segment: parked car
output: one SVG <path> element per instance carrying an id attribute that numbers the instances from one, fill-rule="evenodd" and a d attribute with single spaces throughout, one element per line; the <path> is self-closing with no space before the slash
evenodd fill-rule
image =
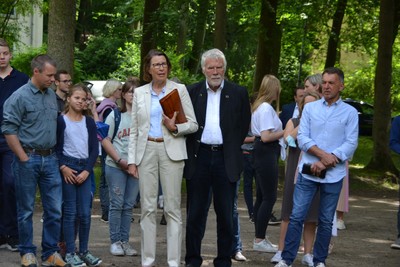
<path id="1" fill-rule="evenodd" d="M 97 104 L 101 102 L 104 99 L 102 90 L 103 90 L 104 85 L 106 82 L 106 80 L 89 80 L 89 81 L 82 82 L 91 90 L 93 97 L 95 100 Z"/>
<path id="2" fill-rule="evenodd" d="M 344 102 L 352 106 L 358 111 L 359 121 L 359 135 L 366 136 L 371 136 L 372 134 L 373 117 L 374 113 L 374 109 L 372 105 L 362 101 L 357 101 L 349 98 L 344 100 Z"/>

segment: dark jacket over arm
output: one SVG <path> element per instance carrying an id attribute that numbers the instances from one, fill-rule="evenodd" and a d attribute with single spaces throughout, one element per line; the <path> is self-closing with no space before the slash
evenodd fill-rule
<path id="1" fill-rule="evenodd" d="M 86 116 L 86 127 L 88 131 L 89 153 L 88 163 L 85 168 L 86 171 L 91 172 L 93 169 L 97 159 L 99 152 L 99 146 L 97 138 L 97 132 L 96 125 L 94 121 L 91 117 Z M 63 115 L 60 115 L 57 120 L 57 142 L 56 149 L 57 155 L 59 159 L 59 166 L 66 165 L 63 161 L 64 132 L 66 125 L 64 120 Z"/>

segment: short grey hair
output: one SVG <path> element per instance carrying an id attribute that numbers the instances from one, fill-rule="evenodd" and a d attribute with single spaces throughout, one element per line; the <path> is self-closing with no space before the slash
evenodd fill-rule
<path id="1" fill-rule="evenodd" d="M 225 56 L 223 52 L 216 48 L 205 51 L 202 55 L 201 60 L 201 66 L 203 71 L 205 68 L 205 61 L 209 58 L 222 59 L 223 61 L 223 68 L 225 72 L 227 64 Z"/>

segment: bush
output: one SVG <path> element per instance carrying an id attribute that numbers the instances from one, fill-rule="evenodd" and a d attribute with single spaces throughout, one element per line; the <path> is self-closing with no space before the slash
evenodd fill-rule
<path id="1" fill-rule="evenodd" d="M 13 57 L 11 63 L 12 66 L 22 72 L 30 76 L 32 74 L 31 67 L 31 62 L 33 58 L 39 54 L 43 54 L 47 52 L 47 47 L 45 46 L 41 46 L 43 47 L 35 48 L 28 48 L 23 52 L 15 54 L 13 54 Z"/>
<path id="2" fill-rule="evenodd" d="M 99 36 L 94 36 L 90 37 L 86 48 L 82 51 L 78 51 L 75 53 L 75 57 L 80 63 L 82 67 L 83 75 L 85 79 L 92 80 L 106 80 L 109 78 L 110 74 L 114 72 L 120 67 L 120 63 L 117 56 L 120 47 L 123 47 L 124 43 L 123 39 L 111 38 L 107 36 L 101 35 Z"/>

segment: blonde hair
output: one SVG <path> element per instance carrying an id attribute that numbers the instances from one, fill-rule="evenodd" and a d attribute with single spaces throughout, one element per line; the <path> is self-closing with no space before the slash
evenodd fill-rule
<path id="1" fill-rule="evenodd" d="M 103 97 L 108 98 L 112 96 L 117 89 L 122 88 L 122 83 L 119 81 L 115 79 L 110 79 L 108 80 L 107 80 L 103 87 Z"/>
<path id="2" fill-rule="evenodd" d="M 279 79 L 272 75 L 266 74 L 268 75 L 265 75 L 261 83 L 258 93 L 257 97 L 252 106 L 252 112 L 254 112 L 262 103 L 266 102 L 270 104 L 275 100 L 276 100 L 276 112 L 279 112 L 279 97 L 281 90 L 281 85 Z"/>
<path id="3" fill-rule="evenodd" d="M 304 108 L 305 103 L 305 99 L 307 96 L 311 96 L 315 98 L 315 100 L 317 100 L 321 99 L 320 95 L 317 92 L 313 91 L 311 92 L 306 92 L 301 100 L 299 104 L 299 113 L 298 118 L 301 118 L 302 112 Z"/>

